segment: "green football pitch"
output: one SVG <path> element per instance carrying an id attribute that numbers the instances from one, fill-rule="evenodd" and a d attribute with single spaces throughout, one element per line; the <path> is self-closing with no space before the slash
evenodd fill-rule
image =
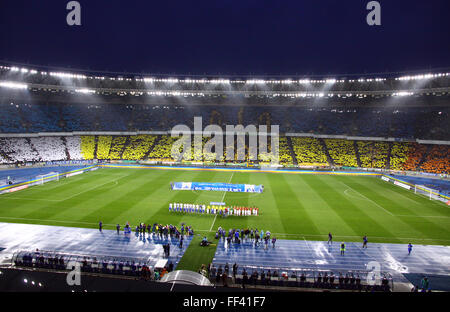
<path id="1" fill-rule="evenodd" d="M 29 188 L 18 192 L 0 195 L 0 222 L 10 222 L 96 228 L 100 219 L 106 228 L 114 229 L 117 222 L 123 227 L 128 221 L 132 227 L 141 222 L 179 225 L 183 223 L 193 226 L 196 232 L 211 235 L 220 226 L 224 228 L 256 228 L 272 232 L 277 238 L 288 239 L 326 240 L 328 232 L 332 232 L 336 241 L 362 241 L 362 236 L 367 235 L 370 242 L 383 242 L 450 245 L 450 208 L 442 203 L 431 200 L 383 181 L 376 177 L 270 173 L 230 171 L 135 169 L 104 168 L 99 170 Z M 213 202 L 224 202 L 228 205 L 259 207 L 260 216 L 238 217 L 231 216 L 224 218 L 219 216 L 175 213 L 170 213 L 167 206 L 172 202 L 206 204 Z M 265 188 L 263 194 L 233 193 L 210 191 L 174 191 L 170 189 L 170 182 L 222 182 L 256 184 L 263 184 Z"/>

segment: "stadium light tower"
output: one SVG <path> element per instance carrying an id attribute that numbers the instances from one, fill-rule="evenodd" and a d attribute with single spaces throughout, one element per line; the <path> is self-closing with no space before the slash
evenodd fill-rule
<path id="1" fill-rule="evenodd" d="M 0 87 L 15 89 L 27 89 L 28 87 L 28 85 L 26 84 L 13 82 L 7 81 L 4 81 L 0 82 Z"/>

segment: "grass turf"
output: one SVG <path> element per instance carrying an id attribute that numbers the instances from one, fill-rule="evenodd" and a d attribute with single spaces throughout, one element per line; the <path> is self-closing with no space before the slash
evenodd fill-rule
<path id="1" fill-rule="evenodd" d="M 34 187 L 15 193 L 0 195 L 0 221 L 95 228 L 101 219 L 106 228 L 114 228 L 117 223 L 123 225 L 128 221 L 132 226 L 141 222 L 179 225 L 183 222 L 193 227 L 201 236 L 197 236 L 183 258 L 179 267 L 195 270 L 213 256 L 214 248 L 199 248 L 197 242 L 204 235 L 211 235 L 220 225 L 224 228 L 256 228 L 271 231 L 277 238 L 292 239 L 325 240 L 329 231 L 333 234 L 336 241 L 362 241 L 362 236 L 367 235 L 370 242 L 383 242 L 450 245 L 450 208 L 442 203 L 431 200 L 385 182 L 376 177 L 263 173 L 228 171 L 208 171 L 104 168 L 99 170 Z M 168 212 L 168 205 L 172 202 L 207 204 L 212 201 L 223 201 L 230 205 L 260 207 L 260 217 L 216 217 L 209 215 L 192 215 Z M 230 193 L 211 191 L 172 191 L 168 183 L 176 181 L 221 182 L 263 184 L 265 189 L 263 194 L 241 193 Z"/>

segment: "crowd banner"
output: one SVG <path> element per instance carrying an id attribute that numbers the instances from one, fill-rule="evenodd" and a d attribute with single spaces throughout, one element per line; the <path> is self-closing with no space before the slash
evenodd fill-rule
<path id="1" fill-rule="evenodd" d="M 236 192 L 261 193 L 265 190 L 263 185 L 238 184 L 222 183 L 200 182 L 172 182 L 171 185 L 172 190 L 196 190 L 213 191 Z"/>

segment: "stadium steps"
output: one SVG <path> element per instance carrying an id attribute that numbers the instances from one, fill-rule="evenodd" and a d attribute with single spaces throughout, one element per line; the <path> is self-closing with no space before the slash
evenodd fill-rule
<path id="1" fill-rule="evenodd" d="M 422 165 L 427 161 L 428 157 L 428 155 L 433 147 L 433 145 L 427 145 L 427 149 L 422 158 L 418 164 L 416 169 L 418 170 L 421 169 Z"/>
<path id="2" fill-rule="evenodd" d="M 362 164 L 361 163 L 359 151 L 357 141 L 353 141 L 353 144 L 355 152 L 357 163 L 358 167 L 361 168 L 362 168 Z"/>
<path id="3" fill-rule="evenodd" d="M 319 138 L 317 139 L 322 147 L 323 150 L 327 158 L 328 163 L 330 166 L 334 166 L 335 165 L 333 160 L 330 155 L 327 147 L 325 141 L 321 138 Z"/>
<path id="4" fill-rule="evenodd" d="M 295 154 L 293 149 L 292 142 L 290 137 L 286 137 L 287 139 L 288 145 L 292 159 L 293 159 L 293 163 L 294 165 L 298 165 L 298 162 Z"/>
<path id="5" fill-rule="evenodd" d="M 131 143 L 130 136 L 126 136 L 126 140 L 120 153 L 120 159 L 123 159 L 123 154 L 124 152 L 130 144 Z"/>
<path id="6" fill-rule="evenodd" d="M 34 152 L 38 155 L 40 156 L 39 152 L 37 151 L 35 147 L 31 141 L 31 140 L 30 138 L 26 138 L 27 143 L 29 144 L 33 152 Z"/>
<path id="7" fill-rule="evenodd" d="M 13 162 L 13 159 L 0 148 L 0 155 L 6 160 L 10 161 L 8 162 Z M 2 143 L 0 138 L 0 147 L 2 146 Z"/>
<path id="8" fill-rule="evenodd" d="M 67 160 L 71 160 L 69 150 L 68 152 L 67 142 L 66 138 L 64 137 L 65 136 L 61 137 L 62 142 L 63 141 L 65 153 L 67 158 Z"/>
<path id="9" fill-rule="evenodd" d="M 390 170 L 390 166 L 391 152 L 393 145 L 393 143 L 392 142 L 388 142 L 388 147 L 389 145 L 388 152 L 386 163 L 386 169 L 389 170 Z"/>
<path id="10" fill-rule="evenodd" d="M 98 136 L 94 136 L 94 159 L 98 159 L 97 157 L 98 141 Z"/>
<path id="11" fill-rule="evenodd" d="M 149 153 L 150 154 L 153 150 L 156 145 L 157 146 L 162 137 L 161 135 L 158 135 L 152 145 L 149 149 L 145 154 L 143 158 L 143 160 L 148 160 Z"/>

